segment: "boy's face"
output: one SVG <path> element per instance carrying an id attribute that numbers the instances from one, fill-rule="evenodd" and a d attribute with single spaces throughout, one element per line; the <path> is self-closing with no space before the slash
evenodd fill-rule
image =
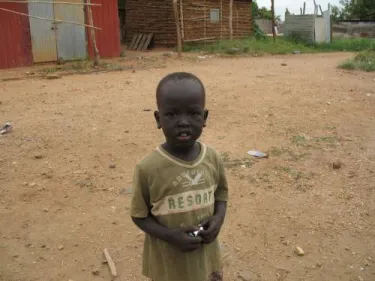
<path id="1" fill-rule="evenodd" d="M 192 147 L 200 136 L 205 125 L 208 114 L 208 111 L 204 109 L 205 105 L 205 95 L 200 84 L 192 80 L 185 79 L 178 81 L 169 81 L 160 89 L 160 93 L 158 96 L 158 103 L 159 111 L 155 111 L 155 118 L 159 128 L 162 128 L 164 134 L 168 145 L 175 149 L 184 149 Z"/>

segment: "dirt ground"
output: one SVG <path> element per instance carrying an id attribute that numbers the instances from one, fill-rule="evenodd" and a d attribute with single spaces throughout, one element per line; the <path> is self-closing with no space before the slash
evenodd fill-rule
<path id="1" fill-rule="evenodd" d="M 69 75 L 56 80 L 33 78 L 0 82 L 0 123 L 11 121 L 14 127 L 10 133 L 0 136 L 0 280 L 9 281 L 65 281 L 112 280 L 107 265 L 103 263 L 103 249 L 108 248 L 117 266 L 119 281 L 143 280 L 141 274 L 142 233 L 134 226 L 129 217 L 130 190 L 134 165 L 164 140 L 162 133 L 156 129 L 152 111 L 155 107 L 154 93 L 157 82 L 167 73 L 180 70 L 194 72 L 204 81 L 208 93 L 209 123 L 201 139 L 221 152 L 226 165 L 230 189 L 230 201 L 227 219 L 220 236 L 225 260 L 225 280 L 266 281 L 362 281 L 375 281 L 375 74 L 338 70 L 335 66 L 352 54 L 329 54 L 242 58 L 214 58 L 177 60 L 160 55 L 155 59 L 162 68 L 146 67 L 132 70 L 84 75 Z M 247 155 L 247 150 L 268 151 L 270 158 L 256 160 Z M 27 69 L 0 72 L 1 78 Z M 294 252 L 297 245 L 306 253 L 300 257 Z"/>

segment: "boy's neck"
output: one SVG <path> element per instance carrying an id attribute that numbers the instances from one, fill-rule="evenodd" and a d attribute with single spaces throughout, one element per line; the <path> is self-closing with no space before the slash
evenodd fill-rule
<path id="1" fill-rule="evenodd" d="M 162 146 L 168 153 L 177 158 L 183 161 L 190 162 L 194 161 L 199 157 L 201 150 L 201 145 L 197 142 L 196 142 L 190 147 L 183 148 L 179 147 L 174 147 L 170 145 L 166 142 L 167 143 L 162 144 Z"/>

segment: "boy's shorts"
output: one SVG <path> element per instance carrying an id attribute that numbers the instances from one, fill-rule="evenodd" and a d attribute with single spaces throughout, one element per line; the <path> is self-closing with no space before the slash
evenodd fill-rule
<path id="1" fill-rule="evenodd" d="M 210 275 L 212 276 L 210 276 L 208 281 L 223 281 L 223 272 L 221 271 L 217 271 L 219 272 L 215 272 Z M 151 279 L 149 279 L 149 281 L 154 281 Z"/>

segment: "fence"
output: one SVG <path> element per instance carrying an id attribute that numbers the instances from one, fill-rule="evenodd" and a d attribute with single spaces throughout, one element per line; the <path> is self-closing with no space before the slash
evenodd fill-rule
<path id="1" fill-rule="evenodd" d="M 364 37 L 375 38 L 375 21 L 368 22 L 354 21 L 341 21 L 343 22 L 338 22 L 333 24 L 333 33 L 334 37 Z"/>

